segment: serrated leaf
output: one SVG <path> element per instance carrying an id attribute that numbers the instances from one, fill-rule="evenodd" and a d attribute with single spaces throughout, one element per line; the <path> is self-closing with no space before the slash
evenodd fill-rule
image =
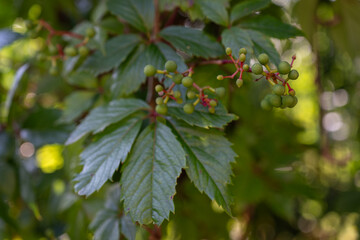
<path id="1" fill-rule="evenodd" d="M 169 42 L 176 48 L 190 55 L 200 56 L 205 58 L 216 57 L 223 55 L 223 49 L 220 44 L 205 34 L 203 31 L 191 28 L 188 28 L 180 26 L 171 26 L 164 29 L 160 32 L 160 36 L 162 36 L 165 40 Z"/>
<path id="2" fill-rule="evenodd" d="M 125 119 L 112 128 L 105 130 L 97 141 L 91 144 L 82 152 L 80 156 L 83 166 L 81 173 L 73 180 L 76 182 L 75 186 L 75 190 L 80 195 L 84 195 L 89 196 L 94 192 L 99 190 L 107 180 L 111 179 L 114 173 L 118 169 L 120 162 L 124 162 L 131 148 L 140 129 L 142 121 L 141 116 L 135 117 L 130 117 L 130 119 Z"/>
<path id="3" fill-rule="evenodd" d="M 213 114 L 208 111 L 208 108 L 203 106 L 199 104 L 195 107 L 195 111 L 191 114 L 186 114 L 183 110 L 184 104 L 178 104 L 174 102 L 168 102 L 168 114 L 176 118 L 184 121 L 193 126 L 197 126 L 205 128 L 214 127 L 219 128 L 223 127 L 233 120 L 237 119 L 236 115 L 228 113 L 224 106 L 220 104 L 215 108 L 215 113 Z"/>
<path id="4" fill-rule="evenodd" d="M 244 1 L 237 4 L 232 8 L 230 16 L 231 22 L 233 22 L 245 16 L 247 16 L 260 10 L 265 8 L 269 6 L 271 2 L 271 0 L 246 0 L 248 1 Z"/>
<path id="5" fill-rule="evenodd" d="M 231 181 L 232 172 L 230 163 L 235 161 L 236 154 L 231 148 L 231 144 L 223 135 L 220 131 L 212 129 L 212 131 L 190 126 L 181 121 L 175 120 L 170 120 L 178 134 L 185 150 L 187 159 L 187 165 L 186 172 L 190 179 L 201 192 L 205 192 L 211 199 L 216 201 L 219 205 L 223 207 L 227 213 L 231 214 L 230 203 L 231 198 L 227 186 Z"/>
<path id="6" fill-rule="evenodd" d="M 146 0 L 109 0 L 107 4 L 109 10 L 114 14 L 119 16 L 125 20 L 131 25 L 137 29 L 143 32 L 150 32 L 153 26 L 154 22 L 155 9 L 152 1 Z"/>
<path id="7" fill-rule="evenodd" d="M 110 124 L 118 122 L 130 115 L 142 109 L 148 109 L 149 107 L 143 100 L 137 99 L 122 99 L 118 100 L 115 100 L 103 106 L 98 107 L 92 110 L 89 114 L 77 127 L 71 134 L 67 141 L 66 140 L 66 145 L 70 144 L 75 142 L 87 134 L 92 132 L 96 133 L 100 132 L 110 125 Z"/>
<path id="8" fill-rule="evenodd" d="M 253 46 L 253 44 L 249 35 L 247 32 L 236 27 L 231 27 L 233 28 L 225 29 L 222 33 L 222 44 L 226 47 L 231 47 L 233 51 L 233 55 L 236 56 L 238 55 L 238 50 L 242 48 L 246 48 L 248 51 L 252 50 Z"/>
<path id="9" fill-rule="evenodd" d="M 185 160 L 185 153 L 177 139 L 168 127 L 160 122 L 157 122 L 148 126 L 140 135 L 137 139 L 133 149 L 123 168 L 123 173 L 121 177 L 121 184 L 123 192 L 124 207 L 130 214 L 133 220 L 137 221 L 141 224 L 148 224 L 153 222 L 159 225 L 165 220 L 169 218 L 170 211 L 174 213 L 174 207 L 173 198 L 175 192 L 176 181 L 186 163 Z"/>
<path id="10" fill-rule="evenodd" d="M 80 70 L 86 70 L 97 75 L 101 73 L 106 72 L 114 68 L 119 66 L 127 57 L 140 41 L 139 35 L 130 34 L 125 35 L 121 35 L 113 38 L 108 41 L 105 46 L 105 56 L 99 49 L 95 53 L 85 60 L 84 64 L 80 68 Z"/>
<path id="11" fill-rule="evenodd" d="M 244 28 L 245 28 L 259 31 L 271 37 L 282 39 L 294 37 L 298 36 L 302 36 L 303 34 L 299 29 L 293 26 L 283 22 L 271 16 L 259 16 L 243 21 L 238 25 Z"/>
<path id="12" fill-rule="evenodd" d="M 277 64 L 280 62 L 280 56 L 270 39 L 266 36 L 259 32 L 250 30 L 246 30 L 246 31 L 249 35 L 253 43 L 253 49 L 255 56 L 257 56 L 262 53 L 264 53 L 268 54 L 271 62 Z"/>
<path id="13" fill-rule="evenodd" d="M 95 76 L 92 73 L 84 71 L 74 71 L 69 75 L 67 79 L 66 79 L 69 84 L 74 85 L 79 87 L 92 88 L 96 88 L 97 84 L 97 80 Z"/>
<path id="14" fill-rule="evenodd" d="M 82 114 L 91 107 L 94 101 L 94 98 L 96 94 L 94 92 L 84 91 L 76 91 L 67 96 L 64 101 L 64 110 L 61 117 L 58 121 L 60 123 L 70 123 L 80 116 Z"/>
<path id="15" fill-rule="evenodd" d="M 222 1 L 206 0 L 198 0 L 197 2 L 205 16 L 216 23 L 220 25 L 227 26 L 229 23 L 228 14 L 225 5 Z"/>

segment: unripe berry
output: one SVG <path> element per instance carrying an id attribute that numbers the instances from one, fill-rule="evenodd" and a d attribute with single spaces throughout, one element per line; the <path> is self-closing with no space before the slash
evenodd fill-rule
<path id="1" fill-rule="evenodd" d="M 80 56 L 85 57 L 89 54 L 89 50 L 88 47 L 84 46 L 80 46 L 82 47 L 79 47 L 79 52 Z"/>
<path id="2" fill-rule="evenodd" d="M 161 105 L 157 105 L 155 109 L 158 114 L 166 115 L 168 110 L 168 108 L 166 104 L 159 104 Z"/>
<path id="3" fill-rule="evenodd" d="M 294 89 L 290 89 L 292 90 L 289 90 L 289 95 L 294 96 L 296 95 L 296 93 Z"/>
<path id="4" fill-rule="evenodd" d="M 196 97 L 196 93 L 193 91 L 188 91 L 187 94 L 187 98 L 190 99 L 194 99 Z"/>
<path id="5" fill-rule="evenodd" d="M 217 78 L 217 80 L 223 80 L 224 79 L 223 75 L 218 75 Z"/>
<path id="6" fill-rule="evenodd" d="M 257 75 L 259 75 L 263 73 L 263 68 L 261 64 L 260 63 L 257 63 L 253 64 L 252 68 L 252 72 Z"/>
<path id="7" fill-rule="evenodd" d="M 182 80 L 183 87 L 184 86 L 188 88 L 192 86 L 193 84 L 193 79 L 191 77 L 187 76 L 188 77 L 184 77 Z"/>
<path id="8" fill-rule="evenodd" d="M 298 102 L 298 98 L 295 96 L 293 96 L 293 103 L 287 107 L 292 108 L 296 106 Z"/>
<path id="9" fill-rule="evenodd" d="M 227 47 L 226 50 L 226 54 L 230 56 L 232 53 L 232 49 L 229 47 Z"/>
<path id="10" fill-rule="evenodd" d="M 155 90 L 156 92 L 160 92 L 163 91 L 163 86 L 159 84 L 155 86 Z"/>
<path id="11" fill-rule="evenodd" d="M 267 111 L 271 111 L 273 107 L 272 106 L 268 100 L 267 99 L 263 99 L 260 104 L 261 108 Z"/>
<path id="12" fill-rule="evenodd" d="M 244 64 L 243 66 L 243 70 L 246 71 L 250 70 L 249 69 L 249 65 L 248 64 Z"/>
<path id="13" fill-rule="evenodd" d="M 70 56 L 72 57 L 77 55 L 77 50 L 76 48 L 71 46 L 66 46 L 68 47 L 65 47 L 64 51 L 65 55 Z"/>
<path id="14" fill-rule="evenodd" d="M 179 91 L 175 91 L 174 90 L 173 95 L 175 98 L 180 98 L 181 96 L 181 92 Z"/>
<path id="15" fill-rule="evenodd" d="M 285 92 L 285 87 L 281 84 L 277 84 L 273 86 L 272 90 L 274 94 L 279 95 L 279 96 L 284 94 Z"/>
<path id="16" fill-rule="evenodd" d="M 283 61 L 279 63 L 278 68 L 278 72 L 281 74 L 287 74 L 289 73 L 291 69 L 291 65 L 287 62 L 285 61 Z"/>
<path id="17" fill-rule="evenodd" d="M 212 107 L 216 107 L 217 106 L 217 102 L 214 100 L 210 100 L 209 105 Z"/>
<path id="18" fill-rule="evenodd" d="M 263 53 L 258 56 L 258 61 L 263 65 L 264 65 L 268 64 L 269 60 L 269 56 L 265 53 Z"/>
<path id="19" fill-rule="evenodd" d="M 50 70 L 49 68 L 49 73 L 54 76 L 58 75 L 59 71 L 58 73 L 58 68 L 55 66 L 51 66 Z"/>
<path id="20" fill-rule="evenodd" d="M 243 85 L 243 79 L 237 79 L 236 84 L 239 88 Z"/>
<path id="21" fill-rule="evenodd" d="M 246 58 L 246 55 L 242 53 L 241 55 L 240 53 L 239 59 L 241 62 L 245 62 Z"/>
<path id="22" fill-rule="evenodd" d="M 175 61 L 170 60 L 166 62 L 165 65 L 165 69 L 169 72 L 176 72 L 177 68 L 177 65 Z"/>
<path id="23" fill-rule="evenodd" d="M 194 112 L 194 105 L 190 103 L 188 103 L 184 105 L 183 108 L 184 112 L 188 114 L 190 114 Z"/>
<path id="24" fill-rule="evenodd" d="M 269 103 L 274 107 L 280 107 L 282 104 L 281 97 L 275 94 L 271 94 L 268 99 Z"/>
<path id="25" fill-rule="evenodd" d="M 209 107 L 208 110 L 211 114 L 214 114 L 215 112 L 215 107 Z"/>
<path id="26" fill-rule="evenodd" d="M 179 104 L 182 104 L 183 103 L 183 99 L 182 98 L 178 98 L 177 100 L 176 98 L 176 102 Z"/>
<path id="27" fill-rule="evenodd" d="M 297 70 L 291 70 L 288 75 L 288 78 L 292 80 L 296 80 L 299 76 L 299 74 Z"/>
<path id="28" fill-rule="evenodd" d="M 183 75 L 181 74 L 175 74 L 172 79 L 172 81 L 176 84 L 181 84 L 182 78 L 183 80 Z"/>
<path id="29" fill-rule="evenodd" d="M 244 54 L 246 55 L 247 54 L 247 50 L 245 48 L 241 48 L 239 51 L 239 55 Z"/>
<path id="30" fill-rule="evenodd" d="M 156 73 L 156 68 L 152 65 L 146 65 L 144 68 L 144 74 L 148 77 L 154 76 Z"/>
<path id="31" fill-rule="evenodd" d="M 91 28 L 87 28 L 86 31 L 86 36 L 90 38 L 93 38 L 95 36 L 96 32 L 94 28 L 90 27 Z"/>
<path id="32" fill-rule="evenodd" d="M 163 104 L 163 98 L 161 97 L 157 97 L 155 101 L 157 105 Z"/>
<path id="33" fill-rule="evenodd" d="M 295 100 L 293 96 L 285 95 L 287 96 L 283 96 L 282 99 L 282 106 L 287 107 L 292 106 L 292 104 L 293 104 Z"/>
<path id="34" fill-rule="evenodd" d="M 221 98 L 225 96 L 225 88 L 221 87 L 217 88 L 215 90 L 216 95 L 220 97 Z"/>

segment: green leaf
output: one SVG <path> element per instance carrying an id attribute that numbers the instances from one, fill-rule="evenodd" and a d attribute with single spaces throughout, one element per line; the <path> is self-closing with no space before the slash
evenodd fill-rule
<path id="1" fill-rule="evenodd" d="M 233 22 L 245 16 L 247 16 L 256 12 L 269 6 L 271 2 L 271 0 L 248 0 L 239 3 L 232 8 L 230 16 L 231 22 Z"/>
<path id="2" fill-rule="evenodd" d="M 245 31 L 247 32 L 251 39 L 253 43 L 253 51 L 255 55 L 256 56 L 257 56 L 262 53 L 264 53 L 268 54 L 270 59 L 272 63 L 278 64 L 280 61 L 280 56 L 270 39 L 266 36 L 259 32 L 250 30 Z"/>
<path id="3" fill-rule="evenodd" d="M 215 199 L 218 204 L 223 207 L 228 214 L 231 214 L 230 203 L 230 194 L 227 186 L 231 181 L 232 172 L 230 163 L 235 161 L 236 154 L 234 152 L 231 148 L 231 144 L 223 135 L 223 133 L 217 130 L 207 130 L 190 126 L 181 121 L 170 120 L 179 135 L 187 156 L 187 166 L 186 171 L 190 179 L 201 192 L 205 192 L 213 201 Z"/>
<path id="4" fill-rule="evenodd" d="M 139 36 L 131 34 L 121 35 L 113 38 L 108 41 L 105 46 L 105 55 L 99 50 L 92 55 L 88 58 L 86 60 L 80 69 L 82 70 L 86 70 L 97 75 L 101 73 L 106 72 L 114 68 L 119 66 L 127 57 L 130 53 L 140 41 Z"/>
<path id="5" fill-rule="evenodd" d="M 84 71 L 74 71 L 69 75 L 67 79 L 66 79 L 69 84 L 80 87 L 91 88 L 96 88 L 97 84 L 97 80 L 95 76 L 92 73 Z"/>
<path id="6" fill-rule="evenodd" d="M 107 180 L 111 179 L 114 173 L 118 169 L 120 162 L 124 162 L 131 148 L 140 129 L 142 121 L 142 116 L 137 117 L 130 117 L 130 119 L 125 119 L 110 129 L 105 130 L 97 141 L 91 144 L 82 152 L 80 156 L 83 166 L 81 173 L 73 180 L 76 182 L 75 186 L 75 190 L 80 195 L 84 195 L 89 196 L 94 192 L 99 190 Z"/>
<path id="7" fill-rule="evenodd" d="M 174 102 L 168 102 L 168 114 L 176 118 L 184 121 L 193 126 L 197 126 L 205 128 L 214 127 L 221 128 L 237 118 L 237 116 L 233 114 L 229 114 L 223 105 L 220 104 L 215 108 L 216 110 L 215 114 L 209 113 L 208 108 L 199 104 L 195 107 L 195 111 L 191 114 L 186 114 L 183 110 L 184 104 L 178 104 Z"/>
<path id="8" fill-rule="evenodd" d="M 160 226 L 164 219 L 168 219 L 170 211 L 174 212 L 174 207 L 173 198 L 175 194 L 176 181 L 186 163 L 184 151 L 174 135 L 169 128 L 160 122 L 157 122 L 148 126 L 138 137 L 129 157 L 124 166 L 121 178 L 121 184 L 123 192 L 124 207 L 126 211 L 130 212 L 130 215 L 134 221 L 138 221 L 141 224 L 147 224 L 154 222 Z"/>
<path id="9" fill-rule="evenodd" d="M 223 55 L 224 53 L 223 49 L 220 44 L 208 36 L 202 31 L 200 30 L 178 26 L 171 26 L 164 29 L 160 32 L 160 36 L 162 36 L 165 40 L 169 42 L 176 48 L 192 56 L 193 55 L 208 58 L 213 57 L 217 57 Z"/>
<path id="10" fill-rule="evenodd" d="M 110 124 L 118 122 L 123 119 L 135 112 L 136 112 L 142 109 L 148 109 L 149 107 L 145 102 L 139 99 L 121 99 L 112 101 L 106 105 L 98 107 L 92 110 L 88 116 L 83 120 L 71 134 L 67 141 L 66 140 L 66 145 L 73 143 L 77 141 L 81 138 L 87 134 L 92 132 L 96 133 L 100 132 L 110 125 Z"/>
<path id="11" fill-rule="evenodd" d="M 256 17 L 242 21 L 239 25 L 240 27 L 259 31 L 271 37 L 282 39 L 284 39 L 298 36 L 302 36 L 303 34 L 299 29 L 293 26 L 283 22 L 271 16 L 258 16 Z"/>
<path id="12" fill-rule="evenodd" d="M 146 0 L 109 0 L 107 4 L 109 9 L 113 14 L 117 15 L 127 21 L 131 25 L 137 29 L 143 32 L 149 32 L 152 28 L 154 23 L 155 9 L 152 1 Z"/>
<path id="13" fill-rule="evenodd" d="M 188 68 L 186 64 L 184 63 L 184 59 L 175 52 L 170 46 L 166 44 L 161 42 L 156 42 L 158 43 L 155 43 L 157 47 L 161 53 L 164 60 L 159 67 L 160 69 L 164 69 L 165 62 L 168 60 L 172 60 L 176 62 L 178 67 L 178 71 L 183 72 L 187 70 Z"/>
<path id="14" fill-rule="evenodd" d="M 64 101 L 64 110 L 61 117 L 58 121 L 60 123 L 70 123 L 76 119 L 87 110 L 91 107 L 94 101 L 95 93 L 87 91 L 76 91 L 67 96 Z"/>
<path id="15" fill-rule="evenodd" d="M 105 208 L 98 212 L 95 217 L 90 224 L 89 228 L 94 232 L 94 240 L 113 239 L 120 239 L 120 234 L 123 234 L 126 238 L 131 240 L 135 239 L 136 230 L 136 226 L 131 220 L 129 216 L 121 214 L 120 204 L 121 192 L 120 186 L 116 185 L 109 189 L 106 199 Z"/>
<path id="16" fill-rule="evenodd" d="M 251 51 L 253 47 L 253 44 L 249 35 L 247 32 L 236 27 L 231 27 L 233 28 L 225 29 L 222 33 L 222 43 L 225 47 L 229 47 L 233 49 L 233 55 L 237 57 L 239 49 L 244 48 L 245 48 L 249 51 Z"/>
<path id="17" fill-rule="evenodd" d="M 222 1 L 206 0 L 198 0 L 197 2 L 199 5 L 205 16 L 219 25 L 228 26 L 229 22 L 229 19 L 227 11 L 223 2 Z"/>

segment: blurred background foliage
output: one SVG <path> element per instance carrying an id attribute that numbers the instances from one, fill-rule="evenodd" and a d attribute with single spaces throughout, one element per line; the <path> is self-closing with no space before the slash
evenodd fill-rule
<path id="1" fill-rule="evenodd" d="M 229 69 L 223 66 L 201 66 L 196 69 L 194 79 L 201 85 L 226 86 L 228 90 L 226 102 L 230 112 L 237 114 L 240 118 L 226 127 L 226 134 L 234 144 L 233 148 L 239 156 L 233 165 L 234 173 L 231 191 L 234 195 L 233 216 L 229 217 L 222 209 L 204 195 L 199 193 L 184 175 L 178 180 L 177 193 L 175 200 L 176 212 L 161 228 L 162 239 L 345 239 L 350 240 L 359 238 L 360 216 L 360 140 L 359 136 L 360 98 L 360 2 L 356 0 L 274 0 L 267 11 L 275 17 L 299 26 L 306 36 L 292 39 L 272 40 L 283 59 L 289 59 L 296 53 L 295 67 L 300 73 L 300 78 L 293 85 L 299 99 L 298 105 L 294 109 L 266 112 L 260 109 L 259 103 L 269 90 L 264 84 L 247 79 L 242 89 L 236 89 L 227 82 L 216 81 L 215 76 L 222 72 L 227 73 Z M 35 61 L 36 53 L 45 47 L 44 39 L 30 39 L 21 37 L 25 30 L 24 19 L 45 19 L 58 29 L 70 30 L 80 23 L 91 21 L 107 30 L 110 35 L 121 33 L 125 26 L 121 23 L 114 24 L 114 17 L 107 15 L 103 1 L 79 0 L 46 1 L 34 0 L 0 0 L 0 127 L 0 239 L 91 239 L 94 231 L 88 228 L 96 213 L 107 208 L 106 200 L 116 184 L 107 184 L 97 193 L 86 199 L 75 194 L 72 181 L 74 169 L 78 169 L 78 155 L 82 149 L 81 142 L 64 148 L 63 144 L 79 116 L 75 113 L 62 113 L 66 106 L 66 97 L 77 88 L 68 84 L 71 79 L 47 75 L 48 65 Z M 200 25 L 208 21 L 196 5 L 190 8 L 187 0 L 170 1 L 162 0 L 160 5 L 170 13 L 176 1 L 189 24 Z M 142 228 L 136 228 L 136 239 L 148 239 L 147 231 Z M 78 99 L 91 99 L 98 105 L 100 100 L 85 91 Z M 231 7 L 240 1 L 222 1 Z M 216 25 L 209 25 L 209 31 L 216 32 Z M 6 41 L 14 38 L 18 39 L 9 46 Z M 10 94 L 12 102 L 6 102 Z"/>

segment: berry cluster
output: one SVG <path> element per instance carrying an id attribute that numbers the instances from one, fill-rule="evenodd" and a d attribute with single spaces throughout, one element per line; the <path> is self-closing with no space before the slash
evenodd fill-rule
<path id="1" fill-rule="evenodd" d="M 82 57 L 86 57 L 90 51 L 86 45 L 90 39 L 94 37 L 96 33 L 95 29 L 91 27 L 86 30 L 86 36 L 81 35 L 76 33 L 65 31 L 58 31 L 52 28 L 48 23 L 43 20 L 39 20 L 35 22 L 27 20 L 25 21 L 25 25 L 28 30 L 28 35 L 32 38 L 36 38 L 39 36 L 41 29 L 46 29 L 49 33 L 46 41 L 48 48 L 48 53 L 38 53 L 37 58 L 39 61 L 50 60 L 51 62 L 51 66 L 48 72 L 52 75 L 57 75 L 59 71 L 57 64 L 57 59 L 64 59 L 67 57 L 73 57 L 79 55 Z M 73 46 L 66 46 L 63 48 L 62 44 L 54 43 L 53 38 L 55 36 L 67 36 L 81 40 L 81 42 Z"/>
<path id="2" fill-rule="evenodd" d="M 231 61 L 235 66 L 236 70 L 233 74 L 228 76 L 218 75 L 216 79 L 221 80 L 227 78 L 234 79 L 239 73 L 239 76 L 236 81 L 236 85 L 240 88 L 243 84 L 243 72 L 247 72 L 262 76 L 255 81 L 258 81 L 264 77 L 273 87 L 273 93 L 266 96 L 261 102 L 261 107 L 265 110 L 270 110 L 274 107 L 280 108 L 293 107 L 297 104 L 298 100 L 295 94 L 295 90 L 291 88 L 290 84 L 287 82 L 290 80 L 294 80 L 298 79 L 299 75 L 297 70 L 292 69 L 293 64 L 296 57 L 293 55 L 291 64 L 285 61 L 281 61 L 277 67 L 278 68 L 271 69 L 269 66 L 269 57 L 267 54 L 263 53 L 258 56 L 258 63 L 253 64 L 251 69 L 248 64 L 245 64 L 247 51 L 245 48 L 239 49 L 239 56 L 237 60 L 234 59 L 232 55 L 232 48 L 226 48 L 226 54 L 230 57 Z M 279 75 L 286 75 L 285 79 Z"/>
<path id="3" fill-rule="evenodd" d="M 187 88 L 186 98 L 187 102 L 183 107 L 184 112 L 188 114 L 193 113 L 196 105 L 200 103 L 202 105 L 208 108 L 209 113 L 215 113 L 215 108 L 218 104 L 218 100 L 210 98 L 208 94 L 207 95 L 205 91 L 216 94 L 217 96 L 222 97 L 225 95 L 225 89 L 221 87 L 215 89 L 208 86 L 203 87 L 199 87 L 192 79 L 193 69 L 189 68 L 186 72 L 181 73 L 177 71 L 177 65 L 174 61 L 170 60 L 165 63 L 165 70 L 157 70 L 154 66 L 150 65 L 145 66 L 144 70 L 145 76 L 151 77 L 157 74 L 164 74 L 162 80 L 155 86 L 155 90 L 158 94 L 160 96 L 156 98 L 156 103 L 157 105 L 155 109 L 157 113 L 163 115 L 167 114 L 168 109 L 167 104 L 170 99 L 175 101 L 180 104 L 184 103 L 180 91 L 174 91 L 173 88 L 177 85 L 182 85 Z M 164 83 L 165 78 L 169 78 L 172 80 L 172 84 L 165 90 Z"/>

